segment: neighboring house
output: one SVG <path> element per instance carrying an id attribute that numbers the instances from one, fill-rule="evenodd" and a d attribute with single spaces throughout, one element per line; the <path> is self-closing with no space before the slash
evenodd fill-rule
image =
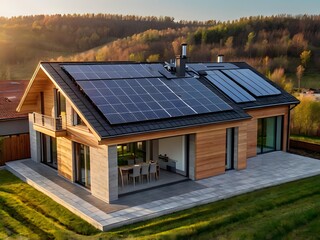
<path id="1" fill-rule="evenodd" d="M 186 179 L 197 180 L 221 174 L 230 169 L 246 169 L 247 158 L 270 151 L 286 151 L 289 131 L 290 108 L 300 102 L 298 100 L 277 86 L 245 63 L 186 63 L 186 57 L 185 54 L 176 58 L 176 64 L 144 63 L 75 62 L 77 63 L 40 62 L 22 98 L 17 110 L 29 114 L 31 146 L 31 156 L 34 161 L 45 163 L 57 169 L 58 174 L 73 182 L 79 183 L 89 189 L 94 196 L 106 202 L 117 200 L 121 188 L 118 166 L 126 165 L 130 158 L 141 161 L 156 160 L 161 165 L 160 179 L 167 177 L 166 173 L 182 176 Z"/>
<path id="2" fill-rule="evenodd" d="M 22 80 L 16 81 L 0 80 L 0 165 L 4 165 L 4 163 L 9 161 L 27 158 L 30 158 L 29 130 L 28 114 L 24 113 L 20 113 L 16 112 L 16 108 L 22 96 L 29 81 Z"/>

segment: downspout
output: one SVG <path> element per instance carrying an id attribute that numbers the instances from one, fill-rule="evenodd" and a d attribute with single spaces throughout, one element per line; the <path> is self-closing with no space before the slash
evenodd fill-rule
<path id="1" fill-rule="evenodd" d="M 290 137 L 290 133 L 291 117 L 291 110 L 292 110 L 299 104 L 296 104 L 290 107 L 290 104 L 288 107 L 289 111 L 288 112 L 288 118 L 287 133 L 287 143 L 286 152 L 290 151 L 289 150 Z"/>

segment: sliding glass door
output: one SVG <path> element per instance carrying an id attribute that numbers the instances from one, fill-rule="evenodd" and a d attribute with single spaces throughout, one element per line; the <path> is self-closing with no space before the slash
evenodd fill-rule
<path id="1" fill-rule="evenodd" d="M 75 157 L 76 175 L 76 182 L 90 189 L 91 185 L 90 172 L 90 148 L 87 146 L 82 144 L 76 143 L 74 143 L 74 148 L 75 154 L 74 152 Z"/>
<path id="2" fill-rule="evenodd" d="M 257 144 L 257 152 L 258 154 L 265 153 L 278 150 L 281 150 L 282 136 L 283 128 L 282 126 L 283 118 L 282 116 L 278 116 L 276 117 L 272 117 L 268 118 L 258 119 L 258 123 Z"/>

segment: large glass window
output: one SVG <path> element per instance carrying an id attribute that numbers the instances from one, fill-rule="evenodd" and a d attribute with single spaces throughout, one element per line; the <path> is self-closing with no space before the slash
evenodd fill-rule
<path id="1" fill-rule="evenodd" d="M 87 146 L 82 144 L 76 143 L 74 143 L 75 156 L 76 176 L 76 182 L 90 189 L 91 185 L 90 168 L 90 148 Z"/>
<path id="2" fill-rule="evenodd" d="M 234 165 L 235 153 L 234 155 L 235 147 L 235 128 L 228 128 L 226 131 L 226 151 L 225 166 L 226 170 L 234 169 Z"/>
<path id="3" fill-rule="evenodd" d="M 117 145 L 118 160 L 118 164 L 119 166 L 128 164 L 128 160 L 141 161 L 146 161 L 146 143 L 145 141 L 141 141 L 139 142 L 135 142 Z"/>
<path id="4" fill-rule="evenodd" d="M 278 116 L 276 117 L 272 117 L 268 118 L 258 119 L 257 150 L 257 154 L 264 153 L 279 150 L 281 150 L 282 136 L 282 126 L 283 118 L 282 116 Z"/>
<path id="5" fill-rule="evenodd" d="M 41 146 L 40 151 L 41 149 L 41 162 L 54 168 L 57 169 L 57 146 L 56 139 L 47 135 L 40 133 L 40 138 Z"/>

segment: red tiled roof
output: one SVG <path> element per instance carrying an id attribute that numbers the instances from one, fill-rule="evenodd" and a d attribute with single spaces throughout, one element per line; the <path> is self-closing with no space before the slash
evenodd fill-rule
<path id="1" fill-rule="evenodd" d="M 16 112 L 16 109 L 25 90 L 29 81 L 27 80 L 20 80 L 16 81 L 6 80 L 0 80 L 0 120 L 7 119 L 26 117 L 28 115 L 24 113 L 20 113 Z"/>

